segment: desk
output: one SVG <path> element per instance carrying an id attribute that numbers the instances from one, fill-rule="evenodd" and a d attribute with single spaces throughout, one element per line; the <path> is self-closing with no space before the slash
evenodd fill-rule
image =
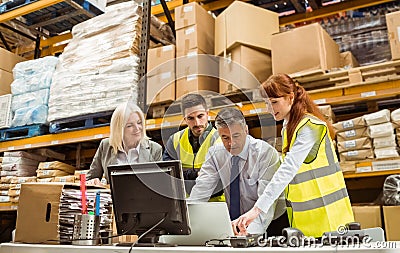
<path id="1" fill-rule="evenodd" d="M 212 247 L 173 247 L 151 248 L 137 247 L 133 249 L 133 252 L 155 253 L 164 252 L 173 253 L 171 252 L 192 253 L 205 253 L 242 252 L 244 251 L 249 252 L 261 252 L 276 253 L 289 252 L 304 253 L 308 252 L 319 253 L 332 253 L 336 252 L 351 253 L 394 253 L 400 251 L 400 242 L 390 242 L 389 246 L 387 242 L 382 242 L 387 244 L 386 248 L 381 248 L 385 245 L 377 245 L 371 244 L 371 247 L 360 246 L 358 245 L 350 246 L 332 247 L 328 246 L 320 248 L 311 248 L 307 247 L 301 248 L 281 248 L 259 247 L 246 248 Z M 60 245 L 25 244 L 2 243 L 4 244 L 0 244 L 0 253 L 83 253 L 128 253 L 129 249 L 128 247 L 103 246 L 82 246 Z"/>

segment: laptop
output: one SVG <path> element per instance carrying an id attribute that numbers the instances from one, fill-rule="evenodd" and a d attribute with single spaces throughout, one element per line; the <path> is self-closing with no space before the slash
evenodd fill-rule
<path id="1" fill-rule="evenodd" d="M 185 246 L 204 246 L 206 241 L 213 239 L 227 239 L 231 236 L 234 236 L 231 224 L 228 208 L 226 202 L 205 202 L 203 203 L 192 203 L 188 204 L 188 210 L 191 233 L 190 235 L 164 235 L 160 237 L 160 242 Z"/>

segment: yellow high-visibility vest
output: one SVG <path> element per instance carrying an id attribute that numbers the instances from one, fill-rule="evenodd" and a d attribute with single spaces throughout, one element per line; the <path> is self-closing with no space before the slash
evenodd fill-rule
<path id="1" fill-rule="evenodd" d="M 178 132 L 173 135 L 173 144 L 179 159 L 181 160 L 183 168 L 191 168 L 200 169 L 202 165 L 206 158 L 206 155 L 209 149 L 213 145 L 212 138 L 215 133 L 216 133 L 216 129 L 212 128 L 211 130 L 200 147 L 195 157 L 192 147 L 189 141 L 189 128 L 187 128 Z M 214 197 L 209 200 L 211 202 L 225 202 L 225 194 L 221 194 L 223 195 Z M 220 138 L 214 141 L 219 143 Z"/>
<path id="2" fill-rule="evenodd" d="M 324 232 L 335 231 L 341 226 L 354 221 L 354 218 L 350 202 L 343 175 L 338 162 L 329 133 L 326 123 L 311 115 L 306 115 L 300 122 L 296 128 L 289 147 L 289 151 L 293 145 L 299 130 L 306 125 L 319 132 L 320 139 L 319 146 L 313 146 L 318 151 L 315 156 L 308 155 L 294 178 L 285 189 L 288 216 L 291 226 L 300 229 L 306 236 L 321 237 Z M 283 148 L 287 146 L 287 133 L 285 129 L 284 135 Z"/>
<path id="3" fill-rule="evenodd" d="M 189 128 L 187 128 L 174 134 L 173 139 L 173 144 L 179 159 L 181 160 L 183 168 L 190 168 L 201 169 L 202 164 L 205 160 L 208 149 L 214 144 L 211 143 L 214 133 L 217 131 L 213 128 L 207 136 L 204 141 L 201 145 L 195 157 L 194 158 L 194 153 L 191 145 L 189 141 Z"/>

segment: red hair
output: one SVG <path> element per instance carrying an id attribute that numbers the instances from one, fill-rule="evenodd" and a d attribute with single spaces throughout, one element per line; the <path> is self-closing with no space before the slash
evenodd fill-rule
<path id="1" fill-rule="evenodd" d="M 316 105 L 311 99 L 308 94 L 303 87 L 295 83 L 292 78 L 285 74 L 276 74 L 271 76 L 264 82 L 260 86 L 261 90 L 261 94 L 267 98 L 276 98 L 285 97 L 289 96 L 292 91 L 294 95 L 292 107 L 291 107 L 289 120 L 287 124 L 287 145 L 283 149 L 283 153 L 289 152 L 289 146 L 292 140 L 293 135 L 295 130 L 297 126 L 303 118 L 306 113 L 310 113 L 326 123 L 330 134 L 332 139 L 334 138 L 335 134 L 331 123 L 326 120 Z"/>

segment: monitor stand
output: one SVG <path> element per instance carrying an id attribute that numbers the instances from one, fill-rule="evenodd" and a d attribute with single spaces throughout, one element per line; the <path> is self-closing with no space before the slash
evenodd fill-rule
<path id="1" fill-rule="evenodd" d="M 137 242 L 135 243 L 134 247 L 175 247 L 178 245 L 173 244 L 163 243 L 159 242 L 159 236 L 165 234 L 160 231 L 156 231 L 156 233 L 151 233 L 151 232 L 147 234 Z M 123 243 L 119 243 L 115 246 L 118 246 L 131 247 L 131 246 L 133 242 L 125 242 Z"/>

